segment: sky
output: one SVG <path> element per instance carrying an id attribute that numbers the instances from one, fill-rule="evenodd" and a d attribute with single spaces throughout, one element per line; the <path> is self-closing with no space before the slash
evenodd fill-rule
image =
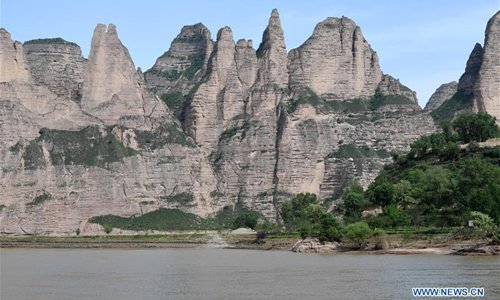
<path id="1" fill-rule="evenodd" d="M 81 46 L 84 57 L 88 56 L 93 29 L 97 23 L 115 24 L 122 43 L 128 48 L 136 66 L 144 71 L 150 68 L 158 57 L 166 51 L 182 26 L 201 22 L 209 28 L 214 40 L 219 27 L 228 26 L 232 28 L 235 40 L 242 38 L 254 40 L 254 48 L 259 44 L 272 9 L 278 9 L 285 34 L 285 40 L 288 50 L 298 47 L 311 35 L 316 24 L 328 17 L 348 17 L 354 20 L 361 28 L 365 38 L 379 55 L 382 71 L 393 76 L 416 92 L 422 107 L 440 84 L 459 79 L 464 70 L 467 59 L 476 42 L 484 43 L 484 33 L 487 22 L 500 8 L 500 0 L 417 0 L 409 1 L 381 0 L 259 0 L 223 0 L 219 1 L 195 0 L 186 1 L 136 0 L 43 0 L 0 0 L 0 26 L 6 28 L 11 34 L 13 39 L 23 42 L 31 39 L 61 37 Z"/>

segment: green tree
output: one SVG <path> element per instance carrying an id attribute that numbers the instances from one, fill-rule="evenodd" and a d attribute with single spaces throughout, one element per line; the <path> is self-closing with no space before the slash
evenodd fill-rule
<path id="1" fill-rule="evenodd" d="M 367 191 L 367 195 L 368 199 L 371 203 L 378 204 L 384 206 L 393 203 L 394 199 L 394 187 L 392 183 L 387 180 L 389 179 L 382 177 L 378 177 L 375 182 L 370 185 Z"/>
<path id="2" fill-rule="evenodd" d="M 107 234 L 111 233 L 113 229 L 113 227 L 111 225 L 107 224 L 105 224 L 104 227 L 104 232 Z"/>
<path id="3" fill-rule="evenodd" d="M 408 214 L 407 214 L 403 211 L 397 208 L 395 205 L 391 204 L 392 205 L 385 206 L 383 209 L 384 216 L 387 218 L 387 226 L 392 227 L 405 226 L 410 225 L 410 218 Z"/>
<path id="4" fill-rule="evenodd" d="M 463 210 L 478 211 L 489 215 L 497 221 L 500 217 L 500 167 L 487 162 L 479 157 L 474 157 L 463 160 L 459 165 L 459 178 L 458 187 L 462 195 L 461 202 Z"/>
<path id="5" fill-rule="evenodd" d="M 405 208 L 409 208 L 412 207 L 418 203 L 418 202 L 413 196 L 413 189 L 411 183 L 407 180 L 403 179 L 398 182 L 398 183 L 394 185 L 394 198 L 395 202 L 399 204 Z"/>
<path id="6" fill-rule="evenodd" d="M 284 223 L 288 228 L 290 230 L 296 230 L 304 226 L 304 223 L 308 223 L 307 217 L 305 213 L 305 209 L 311 204 L 317 203 L 317 198 L 315 194 L 309 193 L 299 193 L 289 200 L 284 202 L 281 209 L 281 215 Z"/>
<path id="7" fill-rule="evenodd" d="M 361 221 L 351 224 L 349 224 L 346 228 L 346 230 L 345 239 L 350 242 L 357 243 L 358 247 L 362 247 L 366 244 L 368 240 L 372 235 L 373 233 L 367 223 Z"/>
<path id="8" fill-rule="evenodd" d="M 474 211 L 472 211 L 471 214 L 472 217 L 474 222 L 474 226 L 482 233 L 487 237 L 491 237 L 496 243 L 499 243 L 500 241 L 499 229 L 498 228 L 493 221 L 492 218 L 487 215 L 480 212 Z"/>
<path id="9" fill-rule="evenodd" d="M 235 229 L 243 227 L 246 227 L 251 229 L 255 229 L 256 226 L 258 221 L 258 217 L 257 213 L 250 211 L 245 211 L 247 210 L 240 212 L 238 216 L 236 218 L 233 223 L 233 228 Z"/>
<path id="10" fill-rule="evenodd" d="M 468 143 L 472 141 L 481 142 L 496 136 L 499 130 L 498 126 L 496 124 L 496 118 L 486 113 L 479 112 L 481 113 L 465 113 L 461 114 L 454 120 L 452 124 L 454 130 L 458 133 L 460 142 Z"/>
<path id="11" fill-rule="evenodd" d="M 348 222 L 358 221 L 361 217 L 362 212 L 370 203 L 365 197 L 363 193 L 363 188 L 359 184 L 355 183 L 348 188 L 348 189 L 344 191 L 342 198 L 343 202 L 340 206 L 344 212 L 344 216 Z"/>

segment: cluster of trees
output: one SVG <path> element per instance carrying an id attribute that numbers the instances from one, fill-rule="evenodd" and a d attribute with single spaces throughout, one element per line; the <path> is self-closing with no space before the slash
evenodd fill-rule
<path id="1" fill-rule="evenodd" d="M 497 136 L 499 131 L 494 118 L 484 113 L 466 113 L 459 116 L 452 122 L 444 123 L 442 132 L 421 137 L 411 144 L 411 149 L 407 155 L 394 155 L 395 163 L 385 167 L 373 183 L 365 191 L 355 183 L 343 193 L 343 203 L 340 208 L 347 222 L 354 222 L 361 219 L 361 211 L 376 207 L 382 207 L 383 211 L 382 215 L 365 219 L 371 226 L 386 228 L 410 225 L 445 226 L 455 226 L 464 224 L 465 220 L 471 217 L 470 211 L 478 211 L 490 216 L 498 223 L 500 219 L 500 147 L 480 148 L 475 143 Z M 469 143 L 468 149 L 461 150 L 460 143 Z"/>
<path id="2" fill-rule="evenodd" d="M 339 242 L 344 241 L 353 243 L 360 247 L 364 246 L 370 238 L 375 237 L 377 243 L 382 242 L 385 238 L 385 231 L 378 229 L 372 230 L 366 222 L 355 222 L 346 226 L 338 220 L 334 214 L 327 211 L 325 207 L 319 204 L 315 194 L 307 193 L 303 193 L 294 196 L 293 198 L 283 204 L 282 209 L 282 219 L 288 231 L 299 231 L 302 238 L 309 237 L 318 238 L 321 242 L 328 241 L 334 241 Z"/>
<path id="3" fill-rule="evenodd" d="M 393 155 L 394 163 L 386 166 L 372 184 L 365 190 L 358 184 L 354 184 L 343 192 L 343 203 L 330 213 L 319 203 L 314 194 L 299 194 L 282 204 L 282 220 L 289 231 L 300 231 L 301 236 L 317 237 L 322 241 L 351 241 L 360 245 L 369 238 L 381 240 L 386 234 L 378 228 L 392 228 L 404 226 L 463 226 L 469 218 L 481 220 L 480 215 L 494 223 L 500 223 L 500 147 L 480 148 L 477 143 L 499 135 L 499 129 L 493 117 L 484 113 L 466 113 L 459 116 L 452 122 L 443 123 L 441 132 L 422 137 L 411 144 L 411 150 L 405 155 Z M 363 216 L 362 212 L 382 207 L 382 213 Z M 335 215 L 343 215 L 343 221 L 339 222 Z M 465 150 L 459 146 L 465 143 L 470 143 Z"/>

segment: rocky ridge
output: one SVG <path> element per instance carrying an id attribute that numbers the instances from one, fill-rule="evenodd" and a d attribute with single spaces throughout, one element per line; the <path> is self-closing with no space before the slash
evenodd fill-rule
<path id="1" fill-rule="evenodd" d="M 458 83 L 457 89 L 456 93 L 448 94 L 446 101 L 441 101 L 445 95 L 441 89 L 436 90 L 435 94 L 431 96 L 432 101 L 428 100 L 433 108 L 433 114 L 436 119 L 451 118 L 460 112 L 464 111 L 485 112 L 497 118 L 497 121 L 500 125 L 500 75 L 499 71 L 500 67 L 500 10 L 489 20 L 486 27 L 484 45 L 476 43 L 467 61 L 465 70 Z M 435 98 L 440 99 L 441 104 L 437 105 L 433 103 Z"/>
<path id="2" fill-rule="evenodd" d="M 11 68 L 2 77 L 0 135 L 7 144 L 0 149 L 1 172 L 0 177 L 0 231 L 5 234 L 70 233 L 91 216 L 107 214 L 126 216 L 137 215 L 163 207 L 177 208 L 203 216 L 211 215 L 225 206 L 250 208 L 259 212 L 269 221 L 278 221 L 281 202 L 294 193 L 315 192 L 321 200 L 337 201 L 345 187 L 356 180 L 366 187 L 385 163 L 390 161 L 390 151 L 405 151 L 411 141 L 436 129 L 430 115 L 417 106 L 415 93 L 391 76 L 382 73 L 377 56 L 353 21 L 346 18 L 329 18 L 319 24 L 307 42 L 287 54 L 279 14 L 273 10 L 259 47 L 254 50 L 252 41 L 241 39 L 236 42 L 229 26 L 218 30 L 216 41 L 212 41 L 210 31 L 201 24 L 185 26 L 152 68 L 144 73 L 136 70 L 128 52 L 119 39 L 115 26 L 98 25 L 95 29 L 88 61 L 82 58 L 77 45 L 60 40 L 40 40 L 25 43 L 26 49 L 11 41 L 6 31 L 2 30 L 2 46 L 1 59 Z"/>
<path id="3" fill-rule="evenodd" d="M 458 88 L 458 82 L 456 81 L 451 81 L 453 82 L 443 84 L 435 91 L 427 103 L 425 107 L 425 110 L 432 111 L 436 109 L 441 106 L 444 102 L 452 97 L 457 92 Z"/>

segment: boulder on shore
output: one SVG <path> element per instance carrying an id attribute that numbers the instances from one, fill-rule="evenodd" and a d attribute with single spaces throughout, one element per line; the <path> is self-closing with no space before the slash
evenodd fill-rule
<path id="1" fill-rule="evenodd" d="M 292 251 L 298 253 L 315 253 L 326 254 L 335 252 L 337 248 L 338 244 L 329 242 L 324 243 L 320 243 L 318 239 L 302 239 L 295 243 L 291 250 Z"/>

